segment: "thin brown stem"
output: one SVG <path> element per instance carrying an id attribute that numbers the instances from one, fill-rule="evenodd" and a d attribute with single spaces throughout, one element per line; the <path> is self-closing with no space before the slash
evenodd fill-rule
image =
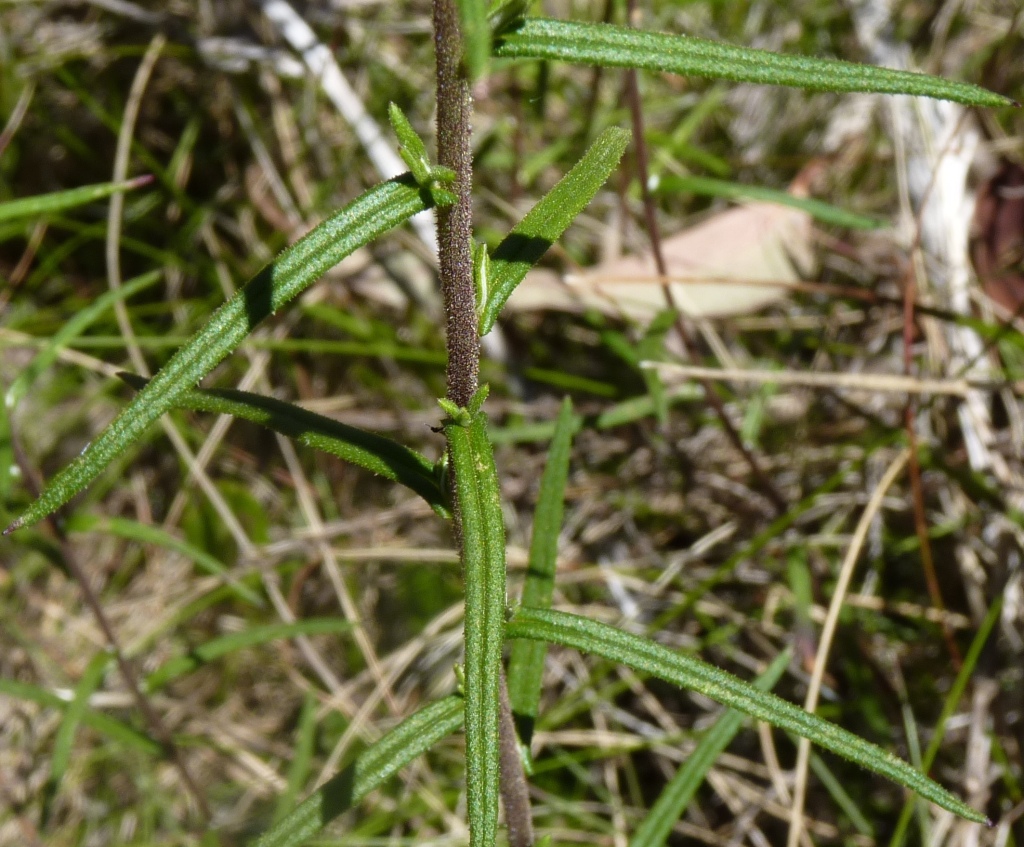
<path id="1" fill-rule="evenodd" d="M 502 669 L 500 680 L 500 721 L 499 726 L 501 795 L 505 814 L 509 847 L 531 847 L 534 842 L 532 818 L 527 781 L 519 748 L 514 718 L 512 713 L 505 674 Z"/>
<path id="2" fill-rule="evenodd" d="M 916 423 L 918 404 L 914 396 L 908 396 L 904 412 L 904 421 L 910 451 L 909 466 L 915 529 L 921 549 L 921 561 L 928 591 L 934 606 L 943 610 L 945 606 L 936 572 L 928 531 L 916 433 Z M 913 373 L 912 347 L 914 339 L 916 283 L 912 272 L 907 275 L 904 290 L 903 315 L 903 363 L 904 373 L 909 376 Z M 944 620 L 942 633 L 955 668 L 959 669 L 963 660 L 949 624 Z"/>
<path id="3" fill-rule="evenodd" d="M 628 69 L 625 76 L 626 94 L 631 114 L 636 168 L 644 206 L 646 227 L 658 275 L 663 281 L 669 278 L 664 258 L 653 198 L 650 192 L 647 151 L 644 133 L 644 122 L 636 70 Z M 743 442 L 742 438 L 728 416 L 724 404 L 711 380 L 699 379 L 706 398 L 713 409 L 730 441 L 747 463 L 762 492 L 771 502 L 778 515 L 785 514 L 787 507 L 785 499 L 763 469 L 758 460 Z M 667 306 L 676 313 L 675 327 L 689 358 L 696 359 L 697 348 L 678 307 L 670 284 L 666 283 L 663 288 Z M 637 13 L 635 0 L 628 0 L 628 20 L 632 26 Z"/>

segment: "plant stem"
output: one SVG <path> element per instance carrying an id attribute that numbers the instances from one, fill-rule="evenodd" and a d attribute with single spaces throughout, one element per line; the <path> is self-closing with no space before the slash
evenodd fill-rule
<path id="1" fill-rule="evenodd" d="M 461 69 L 462 36 L 459 27 L 459 13 L 454 0 L 434 0 L 433 13 L 436 59 L 437 135 L 438 164 L 451 168 L 457 174 L 453 187 L 458 199 L 455 204 L 438 210 L 439 271 L 446 318 L 448 363 L 447 368 L 447 398 L 464 408 L 477 389 L 480 349 L 472 265 L 472 213 L 471 209 L 472 155 L 470 142 L 472 105 L 469 85 Z"/>
<path id="2" fill-rule="evenodd" d="M 433 0 L 433 22 L 435 35 L 438 164 L 451 168 L 457 174 L 453 187 L 457 200 L 455 204 L 438 210 L 439 273 L 446 317 L 447 377 L 447 398 L 465 408 L 478 388 L 480 350 L 479 326 L 472 262 L 472 212 L 471 203 L 472 169 L 471 127 L 472 101 L 468 82 L 462 70 L 461 61 L 463 42 L 455 0 Z M 526 777 L 518 750 L 517 737 L 508 701 L 507 684 L 502 670 L 499 684 L 501 703 L 499 730 L 501 751 L 501 789 L 510 847 L 530 847 L 534 841 Z M 455 535 L 461 551 L 463 545 L 458 504 L 453 497 Z"/>

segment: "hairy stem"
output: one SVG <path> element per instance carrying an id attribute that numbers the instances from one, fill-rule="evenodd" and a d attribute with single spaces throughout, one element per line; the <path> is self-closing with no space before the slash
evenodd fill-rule
<path id="1" fill-rule="evenodd" d="M 460 406 L 466 407 L 478 387 L 480 344 L 472 258 L 472 214 L 471 203 L 472 169 L 471 127 L 472 102 L 469 85 L 461 66 L 462 44 L 458 9 L 454 0 L 433 0 L 433 23 L 435 36 L 438 164 L 454 169 L 456 176 L 453 188 L 457 196 L 456 204 L 438 210 L 439 272 L 446 318 L 447 376 L 447 398 Z M 506 679 L 502 671 L 500 682 L 502 705 L 499 728 L 501 751 L 501 790 L 510 847 L 530 847 L 533 842 L 532 822 L 526 781 L 508 700 Z M 458 505 L 455 501 L 455 532 L 460 549 L 462 544 Z"/>
<path id="2" fill-rule="evenodd" d="M 454 0 L 435 0 L 433 7 L 436 59 L 438 164 L 454 169 L 456 177 L 453 188 L 457 196 L 456 204 L 438 210 L 439 269 L 446 319 L 448 362 L 447 367 L 447 397 L 459 406 L 466 407 L 477 388 L 480 350 L 472 266 L 471 191 L 472 182 L 471 119 L 472 104 L 469 85 L 461 69 L 462 36 L 459 27 L 459 13 Z"/>

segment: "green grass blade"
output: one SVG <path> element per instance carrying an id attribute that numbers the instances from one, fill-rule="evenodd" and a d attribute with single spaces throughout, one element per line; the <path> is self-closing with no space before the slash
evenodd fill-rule
<path id="1" fill-rule="evenodd" d="M 760 691 L 732 675 L 691 656 L 677 653 L 654 642 L 590 619 L 556 611 L 521 608 L 506 626 L 506 637 L 545 640 L 595 654 L 680 686 L 693 689 L 716 701 L 780 728 L 794 733 L 916 792 L 937 805 L 972 822 L 989 823 L 985 817 L 910 765 L 887 751 L 772 694 Z"/>
<path id="2" fill-rule="evenodd" d="M 29 217 L 34 217 L 56 213 L 103 199 L 116 193 L 135 189 L 150 184 L 154 178 L 148 174 L 122 182 L 96 184 L 63 191 L 33 196 L 0 203 L 0 222 Z"/>
<path id="3" fill-rule="evenodd" d="M 202 665 L 223 657 L 233 652 L 271 642 L 303 635 L 337 634 L 351 630 L 351 624 L 346 620 L 335 618 L 313 618 L 286 624 L 275 624 L 251 627 L 243 631 L 215 638 L 190 650 L 188 654 L 170 659 L 146 677 L 144 689 L 149 693 L 155 692 L 176 678 L 193 671 Z"/>
<path id="4" fill-rule="evenodd" d="M 201 569 L 222 579 L 238 597 L 255 606 L 261 608 L 266 605 L 259 593 L 237 581 L 221 561 L 206 551 L 192 545 L 157 526 L 148 525 L 126 518 L 104 518 L 83 514 L 75 514 L 66 523 L 66 531 L 85 533 L 91 532 L 106 533 L 122 538 L 156 546 L 178 553 L 190 559 Z"/>
<path id="5" fill-rule="evenodd" d="M 636 829 L 630 842 L 630 847 L 662 847 L 666 842 L 674 825 L 683 815 L 690 801 L 704 780 L 706 774 L 740 729 L 744 716 L 741 712 L 731 709 L 724 713 L 704 735 L 696 747 L 663 790 L 648 813 Z M 788 665 L 792 655 L 791 649 L 780 654 L 753 684 L 759 691 L 768 691 L 773 688 Z"/>
<path id="6" fill-rule="evenodd" d="M 468 410 L 450 408 L 451 404 L 443 404 L 449 413 L 443 425 L 448 442 L 457 503 L 465 584 L 465 699 L 467 810 L 473 847 L 492 847 L 497 836 L 499 786 L 499 684 L 504 636 L 505 590 L 505 538 L 498 483 L 492 451 L 486 430 L 486 417 L 478 408 L 486 389 L 481 389 Z"/>
<path id="7" fill-rule="evenodd" d="M 486 0 L 458 0 L 461 27 L 464 47 L 463 61 L 468 81 L 473 82 L 486 75 L 491 53 L 491 30 L 488 18 L 488 5 Z"/>
<path id="8" fill-rule="evenodd" d="M 297 847 L 323 830 L 326 825 L 407 764 L 460 726 L 463 720 L 463 699 L 453 695 L 429 705 L 407 719 L 361 754 L 355 761 L 319 788 L 283 820 L 255 841 L 251 847 Z"/>
<path id="9" fill-rule="evenodd" d="M 12 383 L 5 397 L 5 402 L 8 408 L 14 408 L 26 394 L 38 376 L 53 364 L 59 355 L 60 349 L 68 345 L 83 332 L 117 301 L 130 297 L 161 279 L 163 275 L 162 271 L 153 271 L 123 283 L 119 288 L 109 290 L 73 315 L 45 344 Z"/>
<path id="10" fill-rule="evenodd" d="M 849 211 L 815 199 L 795 196 L 785 191 L 756 186 L 749 186 L 724 180 L 691 176 L 667 176 L 660 179 L 657 188 L 659 194 L 691 193 L 731 199 L 750 199 L 774 203 L 800 209 L 823 223 L 851 229 L 870 230 L 886 226 L 887 222 L 882 219 Z"/>
<path id="11" fill-rule="evenodd" d="M 936 722 L 936 730 L 922 759 L 922 765 L 926 771 L 931 767 L 946 733 L 947 724 L 960 703 L 995 626 L 999 620 L 1003 602 L 1003 595 L 998 595 L 994 600 L 973 639 L 954 682 L 944 700 L 942 710 Z M 890 847 L 902 847 L 915 804 L 909 799 L 904 805 L 890 842 Z"/>
<path id="12" fill-rule="evenodd" d="M 48 816 L 48 811 L 53 797 L 59 789 L 70 761 L 75 735 L 88 709 L 89 699 L 101 683 L 112 658 L 109 652 L 103 651 L 92 658 L 75 689 L 74 696 L 65 711 L 55 737 L 51 759 L 51 771 L 45 798 L 43 815 L 44 821 Z"/>
<path id="13" fill-rule="evenodd" d="M 839 808 L 849 819 L 854 828 L 862 835 L 873 840 L 876 834 L 871 823 L 843 785 L 839 778 L 835 776 L 821 757 L 813 752 L 809 759 L 809 765 L 811 770 Z"/>
<path id="14" fill-rule="evenodd" d="M 564 495 L 568 474 L 572 438 L 576 424 L 571 401 L 567 396 L 562 404 L 541 482 L 534 520 L 527 572 L 522 595 L 522 605 L 537 608 L 550 608 L 553 595 L 559 536 L 564 510 Z M 512 644 L 508 674 L 509 696 L 521 743 L 529 749 L 538 710 L 547 646 L 542 642 L 519 640 Z"/>
<path id="15" fill-rule="evenodd" d="M 114 718 L 92 709 L 86 708 L 80 715 L 80 723 L 135 750 L 151 756 L 160 756 L 163 751 L 161 747 L 155 740 Z M 38 704 L 45 707 L 64 711 L 69 708 L 69 701 L 44 688 L 31 684 L 0 678 L 0 694 Z"/>
<path id="16" fill-rule="evenodd" d="M 150 424 L 175 405 L 177 399 L 231 353 L 260 322 L 290 301 L 350 253 L 430 206 L 431 196 L 406 175 L 375 186 L 310 232 L 268 265 L 214 313 L 208 323 L 182 347 L 116 419 L 72 462 L 51 480 L 39 497 L 4 533 L 37 521 L 61 506 L 95 479 L 110 462 L 141 436 Z"/>
<path id="17" fill-rule="evenodd" d="M 314 750 L 317 724 L 316 717 L 318 701 L 312 692 L 307 692 L 299 718 L 292 760 L 288 772 L 286 790 L 277 799 L 273 824 L 279 823 L 293 807 L 301 789 L 308 778 L 311 768 Z"/>
<path id="18" fill-rule="evenodd" d="M 968 105 L 995 107 L 1017 105 L 1015 101 L 974 85 L 950 81 L 925 74 L 887 69 L 845 61 L 798 56 L 789 56 L 689 36 L 647 32 L 621 26 L 528 17 L 519 25 L 503 33 L 495 48 L 495 56 L 507 58 L 560 60 L 576 64 L 625 67 L 741 82 L 792 86 L 812 90 L 840 92 L 871 92 L 925 96 L 956 101 Z"/>
<path id="19" fill-rule="evenodd" d="M 544 254 L 586 206 L 601 187 L 618 164 L 629 142 L 630 132 L 613 126 L 604 131 L 578 163 L 528 213 L 497 247 L 491 259 L 487 301 L 481 305 L 480 335 L 484 335 L 491 330 L 503 306 L 529 270 Z"/>
<path id="20" fill-rule="evenodd" d="M 236 390 L 205 390 L 191 389 L 177 397 L 174 405 L 196 411 L 231 415 L 260 425 L 293 439 L 306 446 L 329 453 L 407 487 L 424 498 L 433 509 L 443 516 L 448 516 L 447 495 L 441 488 L 430 460 L 413 450 L 387 437 L 346 425 L 289 403 L 265 396 Z M 122 379 L 137 390 L 143 388 L 147 381 L 135 375 L 121 374 Z"/>

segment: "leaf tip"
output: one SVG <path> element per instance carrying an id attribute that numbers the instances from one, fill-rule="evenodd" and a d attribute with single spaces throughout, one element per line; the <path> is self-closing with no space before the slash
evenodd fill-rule
<path id="1" fill-rule="evenodd" d="M 2 531 L 2 536 L 6 537 L 21 528 L 24 524 L 23 518 L 18 518 Z"/>

